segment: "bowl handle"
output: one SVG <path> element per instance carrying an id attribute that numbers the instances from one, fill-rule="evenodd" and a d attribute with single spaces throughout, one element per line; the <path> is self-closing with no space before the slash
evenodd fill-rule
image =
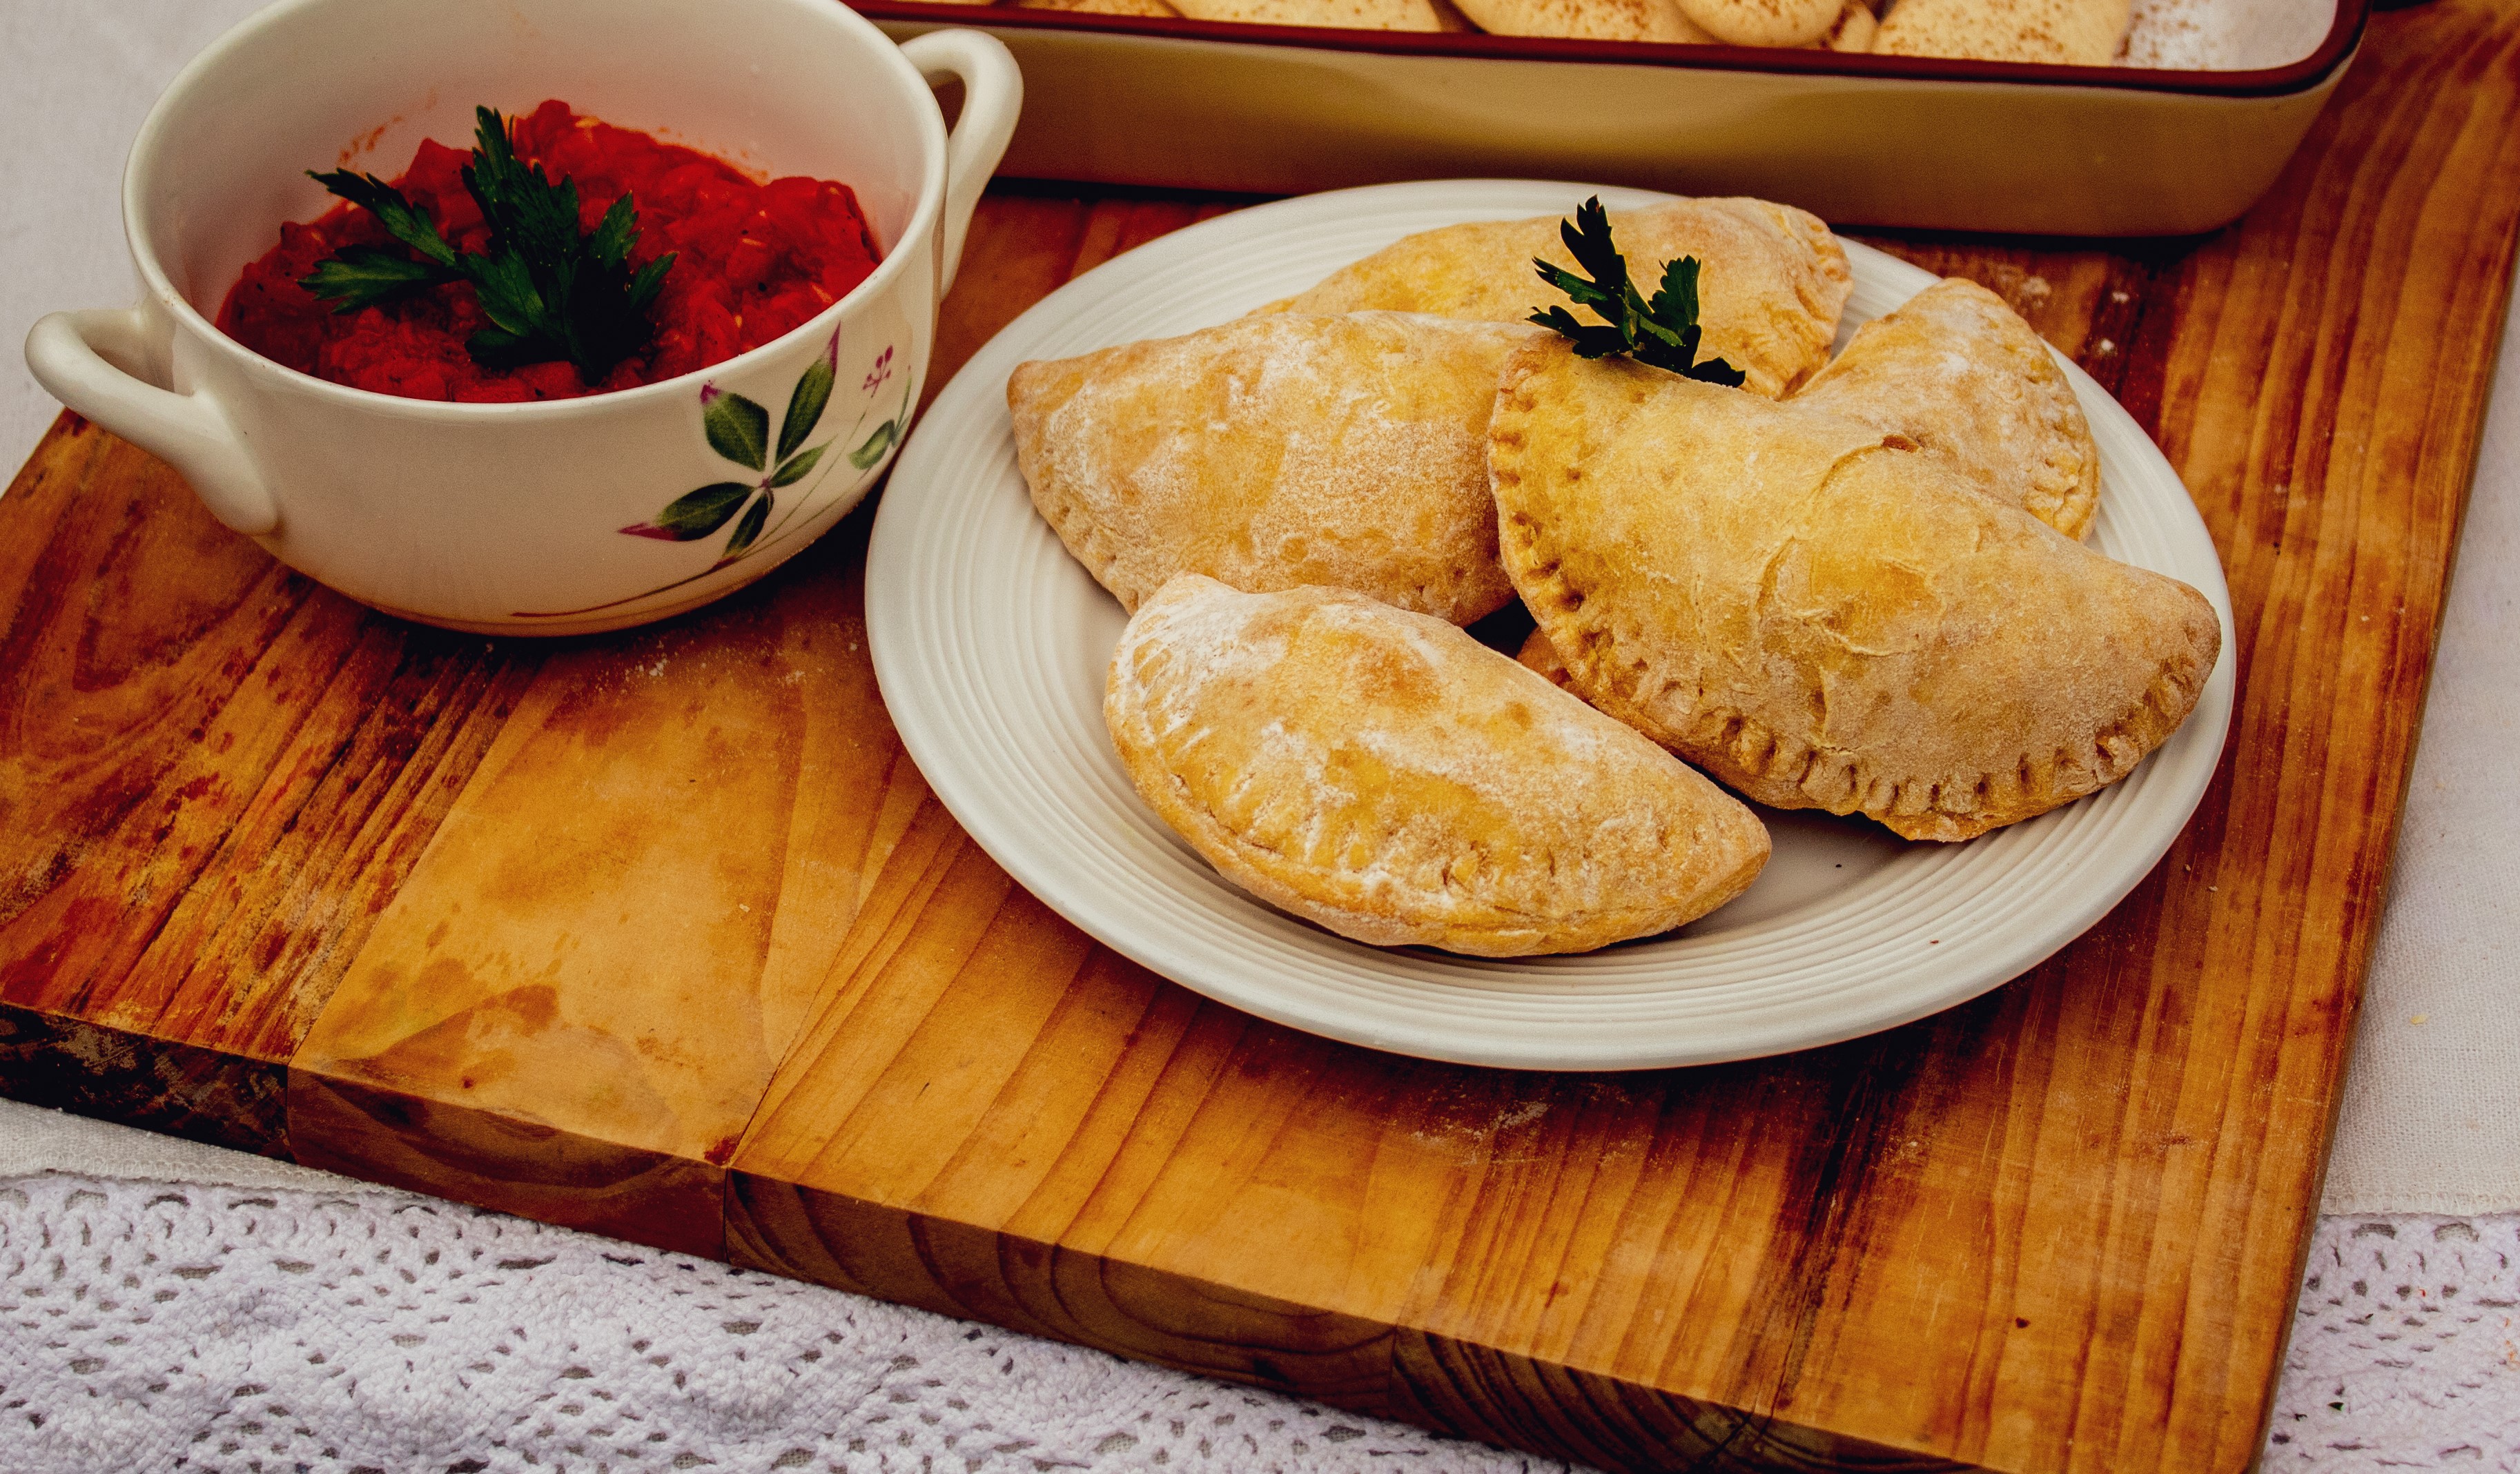
<path id="1" fill-rule="evenodd" d="M 939 296 L 950 288 L 960 262 L 968 223 L 981 193 L 1006 151 L 1021 107 L 1023 87 L 1021 72 L 1005 46 L 991 35 L 966 27 L 930 31 L 901 44 L 903 55 L 932 82 L 949 75 L 964 82 L 965 98 L 959 117 L 949 134 L 946 195 L 942 210 Z"/>
<path id="2" fill-rule="evenodd" d="M 178 394 L 149 382 L 108 360 L 107 353 L 125 363 L 146 362 L 147 321 L 144 307 L 54 313 L 39 320 L 27 337 L 24 357 L 41 386 L 71 409 L 173 465 L 218 520 L 243 535 L 257 536 L 273 531 L 279 523 L 279 508 L 245 453 L 224 410 L 206 393 Z"/>

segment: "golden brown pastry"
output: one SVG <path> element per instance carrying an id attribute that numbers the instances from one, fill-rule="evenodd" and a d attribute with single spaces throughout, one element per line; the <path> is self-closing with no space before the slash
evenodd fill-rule
<path id="1" fill-rule="evenodd" d="M 1798 47 L 1822 40 L 1840 20 L 1840 0 L 1679 0 L 1682 9 L 1694 22 L 1722 42 L 1742 46 Z"/>
<path id="2" fill-rule="evenodd" d="M 1911 441 L 1795 402 L 1778 404 L 1614 359 L 1586 363 L 1550 338 L 1518 348 L 1508 362 L 1490 433 L 1504 558 L 1521 596 L 1569 670 L 1570 689 L 1763 804 L 1870 815 L 1907 838 L 1958 840 L 2047 811 L 2122 778 L 2184 720 L 2220 651 L 2214 608 L 2187 585 L 2109 559 L 1983 494 Z"/>
<path id="3" fill-rule="evenodd" d="M 1121 759 L 1148 804 L 1225 875 L 1266 901 L 1352 939 L 1384 946 L 1424 945 L 1490 958 L 1579 951 L 1666 930 L 1710 911 L 1744 890 L 1769 857 L 1767 831 L 1745 807 L 1643 738 L 1446 624 L 1346 592 L 1314 587 L 1251 596 L 1192 573 L 1172 580 L 1132 618 L 1111 662 L 1103 712 Z"/>
<path id="4" fill-rule="evenodd" d="M 1944 278 L 1896 310 L 1860 328 L 1842 353 L 1795 392 L 1794 401 L 1907 436 L 1944 457 L 1980 488 L 2076 539 L 2086 535 L 2096 508 L 2100 479 L 2100 460 L 2086 418 L 2065 376 L 2038 335 L 1999 296 L 1971 281 Z"/>
<path id="5" fill-rule="evenodd" d="M 1020 466 L 1038 509 L 1073 554 L 1130 609 L 1180 571 L 1197 571 L 1252 592 L 1321 583 L 1462 624 L 1504 605 L 1512 591 L 1495 556 L 1496 523 L 1486 471 L 1486 423 L 1506 351 L 1542 330 L 1389 313 L 1250 316 L 1181 337 L 1135 343 L 1072 359 L 1020 365 L 1008 383 Z"/>
<path id="6" fill-rule="evenodd" d="M 1526 638 L 1516 654 L 1517 662 L 1562 689 L 1569 687 L 1569 677 L 1565 664 L 1549 641 L 1545 631 L 1535 628 Z"/>
<path id="7" fill-rule="evenodd" d="M 1112 15 L 1122 15 L 1163 18 L 1179 18 L 1183 13 L 1165 0 L 1013 0 L 1018 7 Z"/>
<path id="8" fill-rule="evenodd" d="M 1682 199 L 1608 216 L 1633 277 L 1651 288 L 1665 263 L 1687 254 L 1700 259 L 1701 355 L 1720 355 L 1747 375 L 1745 387 L 1774 398 L 1817 372 L 1826 359 L 1853 278 L 1843 249 L 1824 223 L 1802 210 L 1750 198 Z M 1382 309 L 1518 323 L 1542 306 L 1565 304 L 1562 294 L 1539 280 L 1531 263 L 1536 256 L 1572 268 L 1555 216 L 1515 221 L 1458 225 L 1411 236 L 1331 275 L 1308 290 L 1260 311 L 1331 312 Z"/>
<path id="9" fill-rule="evenodd" d="M 1838 18 L 1818 44 L 1839 52 L 1869 52 L 1872 48 L 1877 29 L 1876 16 L 1862 0 L 1845 0 L 1845 5 Z"/>
<path id="10" fill-rule="evenodd" d="M 1436 31 L 1444 28 L 1441 16 L 1427 0 L 1174 0 L 1181 13 L 1192 19 L 1254 23 L 1408 31 Z"/>
<path id="11" fill-rule="evenodd" d="M 1876 53 L 1972 58 L 1981 60 L 2096 66 L 2113 64 L 2129 30 L 2132 0 L 1897 0 L 1879 25 L 1873 48 Z"/>
<path id="12" fill-rule="evenodd" d="M 1677 0 L 1461 0 L 1461 9 L 1484 31 L 1497 34 L 1550 36 L 1591 39 L 1704 44 L 1713 38 L 1684 15 Z"/>

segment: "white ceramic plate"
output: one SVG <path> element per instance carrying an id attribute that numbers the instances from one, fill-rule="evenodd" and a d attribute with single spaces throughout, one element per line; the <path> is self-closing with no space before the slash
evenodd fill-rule
<path id="1" fill-rule="evenodd" d="M 941 393 L 903 452 L 871 534 L 867 597 L 872 654 L 884 698 L 908 750 L 952 814 L 1021 884 L 1103 944 L 1205 995 L 1289 1026 L 1383 1050 L 1492 1066 L 1593 1070 L 1683 1065 L 1770 1054 L 1864 1035 L 1957 1005 L 2020 974 L 2091 926 L 2149 871 L 2187 822 L 2215 771 L 2232 706 L 2231 612 L 2217 553 L 2183 486 L 2145 434 L 2098 385 L 2066 364 L 2102 453 L 2105 479 L 2092 542 L 2110 556 L 2181 578 L 2205 593 L 2223 617 L 2225 653 L 2186 725 L 2130 778 L 2094 796 L 1962 845 L 1906 844 L 1870 823 L 1764 810 L 1775 857 L 1742 899 L 1677 932 L 1582 956 L 1494 960 L 1355 944 L 1265 906 L 1218 875 L 1139 800 L 1113 750 L 1100 714 L 1105 666 L 1125 617 L 1034 512 L 1017 468 L 1004 384 L 1015 364 L 1196 330 L 1290 293 L 1407 234 L 1458 222 L 1569 213 L 1590 193 L 1620 208 L 1658 198 L 1641 192 L 1532 181 L 1454 180 L 1356 189 L 1266 204 L 1183 229 L 1077 278 L 1008 326 Z M 1856 282 L 1844 331 L 1891 309 L 1934 279 L 1924 271 L 1849 242 Z"/>

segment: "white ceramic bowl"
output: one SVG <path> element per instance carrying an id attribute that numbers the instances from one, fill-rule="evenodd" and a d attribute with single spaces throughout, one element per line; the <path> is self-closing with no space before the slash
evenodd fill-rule
<path id="1" fill-rule="evenodd" d="M 124 226 L 144 293 L 136 307 L 50 315 L 29 335 L 26 358 L 40 382 L 71 408 L 174 464 L 220 520 L 309 576 L 378 608 L 438 625 L 495 633 L 574 633 L 628 626 L 696 606 L 758 578 L 842 516 L 880 473 L 905 428 L 929 361 L 936 313 L 979 193 L 1005 148 L 1020 105 L 1021 78 L 1002 46 L 976 31 L 938 31 L 900 47 L 832 0 L 284 0 L 229 32 L 185 68 L 145 120 L 124 173 Z M 241 270 L 271 247 L 282 220 L 310 220 L 333 201 L 303 171 L 343 165 L 396 174 L 424 136 L 463 147 L 476 103 L 519 113 L 550 97 L 615 124 L 656 132 L 761 172 L 834 178 L 852 187 L 884 255 L 869 279 L 811 322 L 764 346 L 694 374 L 618 393 L 529 404 L 454 404 L 396 398 L 321 381 L 247 351 L 212 325 Z M 711 536 L 681 542 L 631 533 L 697 489 L 729 483 L 751 491 Z M 791 401 L 818 362 L 833 366 L 831 395 L 801 435 L 783 434 Z M 950 134 L 923 75 L 960 78 L 967 100 Z M 761 407 L 766 450 L 721 431 L 751 414 L 733 394 Z M 820 446 L 801 475 L 795 456 Z"/>

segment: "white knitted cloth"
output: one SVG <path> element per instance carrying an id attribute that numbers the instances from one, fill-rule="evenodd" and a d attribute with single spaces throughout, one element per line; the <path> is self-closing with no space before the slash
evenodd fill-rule
<path id="1" fill-rule="evenodd" d="M 2269 1474 L 2394 1469 L 2520 1470 L 2520 1213 L 2465 1218 L 2419 1215 L 2323 1218 L 2314 1241 L 2262 1470 Z"/>
<path id="2" fill-rule="evenodd" d="M 830 1290 L 386 1189 L 241 1188 L 50 1175 L 0 1180 L 0 1469 L 15 1474 L 150 1474 L 165 1470 L 548 1474 L 548 1470 L 905 1471 L 1166 1470 L 1337 1474 L 1365 1470 L 1565 1471 L 1568 1466 Z"/>
<path id="3" fill-rule="evenodd" d="M 794 1282 L 384 1189 L 241 1188 L 55 1175 L 0 1179 L 0 1468 L 15 1474 L 152 1474 L 156 1471 L 1172 1471 L 1566 1470 L 1568 1466 Z M 2520 1215 L 2326 1220 L 2318 1236 L 2264 1465 L 2270 1472 L 2520 1468 Z"/>

